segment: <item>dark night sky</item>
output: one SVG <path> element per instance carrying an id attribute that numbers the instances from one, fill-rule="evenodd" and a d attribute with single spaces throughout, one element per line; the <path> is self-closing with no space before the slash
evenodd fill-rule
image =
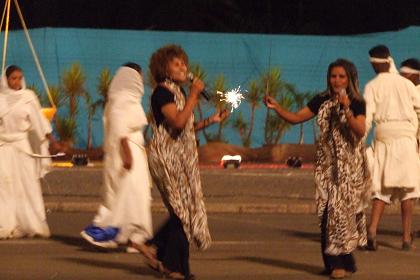
<path id="1" fill-rule="evenodd" d="M 156 0 L 150 1 L 134 0 L 19 0 L 20 4 L 29 27 L 69 27 L 156 30 L 258 33 L 283 34 L 351 34 L 397 30 L 412 25 L 420 25 L 420 0 L 276 0 L 256 0 L 252 1 L 226 0 L 186 0 L 170 1 Z M 16 22 L 17 17 L 13 16 L 12 28 L 20 28 L 20 24 Z"/>

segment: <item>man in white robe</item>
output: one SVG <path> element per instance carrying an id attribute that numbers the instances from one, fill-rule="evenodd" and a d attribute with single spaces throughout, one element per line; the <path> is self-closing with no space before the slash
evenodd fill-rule
<path id="1" fill-rule="evenodd" d="M 370 155 L 370 159 L 372 182 L 372 194 L 373 204 L 371 216 L 371 222 L 368 228 L 368 249 L 377 250 L 376 234 L 378 225 L 384 210 L 385 204 L 389 204 L 396 199 L 401 201 L 403 231 L 402 246 L 403 250 L 410 250 L 412 246 L 411 225 L 414 202 L 420 195 L 420 162 L 417 143 L 418 133 L 418 125 L 420 114 L 420 97 L 414 85 L 409 80 L 402 77 L 397 72 L 389 51 L 386 46 L 380 45 L 369 50 L 371 64 L 378 75 L 366 85 L 364 96 L 366 103 L 366 122 L 367 134 L 374 121 L 376 126 L 374 138 L 372 145 L 373 151 Z"/>
<path id="2" fill-rule="evenodd" d="M 113 79 L 108 92 L 108 100 L 105 107 L 104 116 L 104 150 L 105 154 L 103 174 L 104 182 L 104 203 L 99 207 L 98 212 L 93 221 L 93 225 L 86 228 L 81 233 L 82 237 L 92 244 L 104 248 L 115 248 L 120 244 L 126 244 L 132 242 L 141 246 L 152 234 L 152 224 L 150 207 L 151 201 L 151 181 L 148 166 L 146 151 L 144 145 L 143 130 L 148 122 L 140 102 L 144 93 L 144 89 L 140 66 L 129 62 L 126 66 L 120 67 Z"/>
<path id="3" fill-rule="evenodd" d="M 48 141 L 52 130 L 50 124 L 42 114 L 40 105 L 37 96 L 30 90 L 26 89 L 22 71 L 19 67 L 13 65 L 8 67 L 2 77 L 0 85 L 0 239 L 27 237 L 50 237 L 50 232 L 47 223 L 39 179 L 45 175 L 49 164 Z"/>
<path id="4" fill-rule="evenodd" d="M 420 62 L 418 59 L 414 58 L 409 58 L 401 63 L 400 72 L 401 75 L 406 78 L 413 82 L 420 94 Z"/>

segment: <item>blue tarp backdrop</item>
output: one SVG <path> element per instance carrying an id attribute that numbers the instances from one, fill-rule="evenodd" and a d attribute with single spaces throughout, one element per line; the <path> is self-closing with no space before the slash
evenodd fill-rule
<path id="1" fill-rule="evenodd" d="M 80 62 L 87 76 L 87 88 L 95 101 L 98 97 L 96 87 L 100 71 L 107 66 L 113 73 L 119 66 L 128 61 L 138 62 L 146 72 L 151 54 L 162 45 L 170 43 L 180 44 L 187 52 L 192 63 L 199 63 L 207 73 L 207 80 L 212 81 L 218 74 L 223 73 L 227 79 L 229 87 L 247 88 L 249 81 L 256 78 L 270 67 L 280 67 L 283 80 L 296 85 L 299 92 L 323 90 L 326 86 L 326 71 L 328 64 L 339 57 L 346 58 L 354 62 L 358 69 L 362 89 L 367 81 L 375 76 L 368 60 L 368 49 L 377 44 L 386 44 L 390 49 L 398 67 L 401 61 L 410 57 L 420 57 L 420 27 L 410 27 L 401 31 L 345 36 L 313 36 L 207 33 L 85 29 L 42 28 L 29 30 L 49 84 L 54 85 L 58 84 L 62 72 L 75 62 Z M 42 85 L 27 43 L 22 31 L 11 31 L 7 56 L 7 64 L 17 64 L 23 68 L 27 84 L 34 84 L 42 90 Z M 261 146 L 263 142 L 265 109 L 262 105 L 257 111 L 256 126 L 252 140 L 252 147 Z M 86 147 L 87 118 L 82 100 L 79 107 L 77 146 Z M 95 117 L 93 141 L 95 146 L 102 145 L 102 126 L 101 117 L 102 111 L 99 109 Z M 296 125 L 282 138 L 282 142 L 294 143 L 298 141 L 299 130 Z M 231 144 L 241 144 L 238 134 L 228 125 L 225 129 L 225 135 Z M 305 126 L 305 143 L 313 143 L 312 125 L 308 122 Z M 249 105 L 244 101 L 237 111 L 241 110 L 245 118 L 249 116 Z M 143 103 L 145 110 L 149 109 L 150 88 L 147 87 Z M 205 115 L 211 114 L 214 109 L 205 107 Z M 63 108 L 59 113 L 65 115 L 67 109 Z"/>

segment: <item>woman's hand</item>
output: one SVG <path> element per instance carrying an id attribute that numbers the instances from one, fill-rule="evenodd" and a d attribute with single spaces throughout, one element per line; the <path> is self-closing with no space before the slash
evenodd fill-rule
<path id="1" fill-rule="evenodd" d="M 62 145 L 58 142 L 55 139 L 51 134 L 46 134 L 46 138 L 48 139 L 49 143 L 49 150 L 53 153 L 62 152 L 66 153 L 68 148 Z"/>
<path id="2" fill-rule="evenodd" d="M 272 109 L 274 109 L 279 106 L 278 102 L 272 97 L 268 95 L 265 95 L 263 99 L 263 103 L 265 104 L 267 108 Z"/>
<path id="3" fill-rule="evenodd" d="M 54 153 L 59 153 L 57 152 L 65 153 L 67 152 L 67 148 L 64 147 L 59 143 L 55 141 L 51 142 L 50 143 L 50 150 Z"/>
<path id="4" fill-rule="evenodd" d="M 273 97 L 266 95 L 263 100 L 264 104 L 268 107 L 266 108 L 272 109 L 276 112 L 279 117 L 292 124 L 294 124 L 301 123 L 310 119 L 314 116 L 314 113 L 310 110 L 308 106 L 306 106 L 295 113 L 296 112 L 291 112 L 284 108 L 280 106 L 278 102 Z"/>
<path id="5" fill-rule="evenodd" d="M 197 99 L 199 98 L 199 94 L 204 90 L 205 86 L 203 81 L 197 78 L 195 78 L 192 82 L 190 88 L 190 96 L 193 98 Z"/>
<path id="6" fill-rule="evenodd" d="M 131 154 L 132 153 L 128 154 L 123 153 L 122 156 L 123 165 L 124 169 L 129 170 L 131 169 L 133 160 Z"/>
<path id="7" fill-rule="evenodd" d="M 128 138 L 124 137 L 126 138 L 122 138 L 120 142 L 121 144 L 122 152 L 121 150 L 121 155 L 124 169 L 129 170 L 132 168 L 133 160 L 131 150 L 128 143 Z"/>
<path id="8" fill-rule="evenodd" d="M 228 110 L 224 109 L 225 110 L 220 111 L 220 109 L 218 109 L 215 114 L 210 117 L 210 122 L 213 123 L 219 123 L 226 119 L 230 114 Z"/>
<path id="9" fill-rule="evenodd" d="M 337 96 L 339 103 L 343 105 L 344 108 L 349 108 L 349 107 L 351 103 L 351 102 L 348 96 L 345 92 L 345 90 L 342 94 L 341 91 Z"/>

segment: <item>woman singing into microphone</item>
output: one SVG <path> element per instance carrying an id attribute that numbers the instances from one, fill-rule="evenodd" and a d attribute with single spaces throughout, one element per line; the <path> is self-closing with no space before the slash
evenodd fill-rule
<path id="1" fill-rule="evenodd" d="M 366 105 L 359 91 L 357 70 L 353 63 L 344 59 L 339 59 L 329 65 L 327 76 L 327 90 L 317 95 L 303 108 L 295 113 L 287 111 L 278 104 L 275 99 L 269 96 L 265 98 L 265 103 L 268 108 L 275 110 L 278 116 L 291 123 L 300 123 L 308 120 L 317 115 L 317 120 L 320 130 L 320 134 L 317 144 L 315 167 L 315 176 L 317 211 L 321 228 L 321 247 L 326 272 L 334 279 L 342 278 L 356 271 L 355 261 L 352 252 L 359 246 L 365 246 L 367 241 L 365 217 L 363 212 L 368 200 L 368 184 L 370 179 L 368 170 L 364 144 Z"/>
<path id="2" fill-rule="evenodd" d="M 152 268 L 163 273 L 168 277 L 175 279 L 192 279 L 189 266 L 189 242 L 194 241 L 199 249 L 203 250 L 209 247 L 211 240 L 207 222 L 207 217 L 203 197 L 199 172 L 195 132 L 213 123 L 219 122 L 227 117 L 227 112 L 217 113 L 206 119 L 195 124 L 193 110 L 199 101 L 200 92 L 204 90 L 204 83 L 198 79 L 193 79 L 187 96 L 182 87 L 188 80 L 188 56 L 180 46 L 172 45 L 167 45 L 153 53 L 149 65 L 151 74 L 157 85 L 151 97 L 151 104 L 153 115 L 151 125 L 153 132 L 148 154 L 150 170 L 154 183 L 160 191 L 162 199 L 169 212 L 169 218 L 151 240 L 139 248 Z"/>

